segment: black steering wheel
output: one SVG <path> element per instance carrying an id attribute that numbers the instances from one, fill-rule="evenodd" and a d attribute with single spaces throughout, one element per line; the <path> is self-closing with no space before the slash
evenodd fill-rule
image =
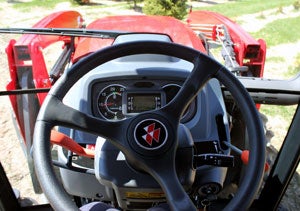
<path id="1" fill-rule="evenodd" d="M 265 157 L 265 146 L 263 128 L 256 108 L 248 93 L 235 76 L 230 73 L 224 66 L 199 51 L 180 45 L 171 43 L 151 41 L 152 42 L 134 42 L 116 45 L 107 48 L 96 52 L 79 61 L 69 70 L 63 74 L 50 91 L 41 107 L 35 126 L 33 153 L 36 171 L 40 184 L 50 203 L 55 210 L 74 210 L 78 209 L 58 181 L 53 170 L 50 149 L 50 136 L 52 128 L 57 125 L 69 127 L 92 133 L 105 138 L 123 152 L 132 165 L 137 167 L 152 175 L 162 188 L 166 195 L 168 203 L 172 210 L 189 211 L 197 209 L 178 180 L 175 169 L 175 154 L 178 143 L 177 135 L 180 119 L 184 110 L 206 83 L 212 78 L 218 79 L 231 93 L 239 107 L 242 111 L 249 135 L 249 142 L 250 157 L 248 166 L 246 170 L 245 177 L 235 196 L 228 204 L 225 209 L 230 210 L 245 210 L 250 206 L 256 194 L 262 179 Z M 140 113 L 133 117 L 121 121 L 113 122 L 103 120 L 76 110 L 65 105 L 62 101 L 69 89 L 83 76 L 96 67 L 111 60 L 125 56 L 145 53 L 168 55 L 192 62 L 194 66 L 193 70 L 174 99 L 161 109 Z M 139 141 L 140 128 L 148 124 L 154 124 L 160 129 L 159 144 L 153 148 L 143 147 Z"/>

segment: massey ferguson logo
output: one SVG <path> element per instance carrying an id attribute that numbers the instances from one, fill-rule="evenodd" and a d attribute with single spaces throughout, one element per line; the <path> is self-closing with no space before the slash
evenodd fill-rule
<path id="1" fill-rule="evenodd" d="M 135 129 L 134 135 L 136 143 L 143 148 L 153 150 L 151 149 L 156 149 L 160 147 L 164 144 L 167 139 L 167 132 L 166 128 L 160 121 L 153 119 L 146 119 L 138 124 Z"/>
<path id="2" fill-rule="evenodd" d="M 144 130 L 148 133 L 143 136 L 142 136 L 145 141 L 151 146 L 152 146 L 152 143 L 154 139 L 158 144 L 159 142 L 160 132 L 161 128 L 159 128 L 155 129 L 155 123 L 153 123 L 148 126 L 144 127 Z"/>

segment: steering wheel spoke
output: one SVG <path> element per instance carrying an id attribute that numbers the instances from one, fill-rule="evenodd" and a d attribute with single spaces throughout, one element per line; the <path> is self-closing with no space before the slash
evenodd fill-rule
<path id="1" fill-rule="evenodd" d="M 182 86 L 182 87 L 178 93 L 175 97 L 163 110 L 167 113 L 174 117 L 177 115 L 175 118 L 179 120 L 181 116 L 190 103 L 195 97 L 202 89 L 207 83 L 222 67 L 221 65 L 217 63 L 206 57 L 200 59 L 200 57 L 195 57 L 193 70 Z M 210 67 L 209 69 L 206 67 Z"/>
<path id="2" fill-rule="evenodd" d="M 82 112 L 64 104 L 61 100 L 54 96 L 50 95 L 45 100 L 49 105 L 46 112 L 41 112 L 42 115 L 38 116 L 37 120 L 43 119 L 42 120 L 51 123 L 52 127 L 57 126 L 63 126 L 68 127 L 97 135 L 107 139 L 113 140 L 115 142 L 119 142 L 123 139 L 121 134 L 115 132 L 118 131 L 122 131 L 122 126 L 126 120 L 117 122 L 105 121 Z M 112 130 L 113 127 L 117 130 Z"/>
<path id="3" fill-rule="evenodd" d="M 183 187 L 178 179 L 175 168 L 175 156 L 173 151 L 170 155 L 166 155 L 163 159 L 159 158 L 154 162 L 152 161 L 148 164 L 149 170 L 148 168 L 148 172 L 152 175 L 161 186 L 165 194 L 171 208 L 171 210 L 185 211 L 189 211 L 196 210 L 196 208 L 190 198 L 187 194 Z"/>

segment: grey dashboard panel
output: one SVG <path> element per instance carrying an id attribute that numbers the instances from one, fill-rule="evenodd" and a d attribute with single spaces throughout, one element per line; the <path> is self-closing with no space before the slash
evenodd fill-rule
<path id="1" fill-rule="evenodd" d="M 72 87 L 64 99 L 64 103 L 87 114 L 95 116 L 99 118 L 103 118 L 95 112 L 95 100 L 97 100 L 97 92 L 101 92 L 101 88 L 94 87 L 101 87 L 101 82 L 107 86 L 110 84 L 121 84 L 132 91 L 137 90 L 141 90 L 141 87 L 133 87 L 132 84 L 137 83 L 152 82 L 156 84 L 156 91 L 161 91 L 160 88 L 167 84 L 175 83 L 181 86 L 186 78 L 192 70 L 193 66 L 190 62 L 169 56 L 159 55 L 144 54 L 142 55 L 135 55 L 119 58 L 106 63 L 94 69 L 87 74 Z M 199 141 L 204 140 L 218 140 L 217 126 L 215 119 L 217 115 L 222 115 L 225 123 L 227 125 L 226 111 L 223 100 L 221 89 L 218 81 L 211 79 L 198 95 L 194 102 L 196 112 L 184 123 L 191 131 L 195 139 Z M 114 45 L 125 42 L 149 40 L 157 40 L 167 42 L 172 42 L 167 35 L 147 34 L 130 34 L 128 35 L 123 35 L 117 38 Z M 74 139 L 80 143 L 95 143 L 97 137 L 76 130 L 74 134 Z M 150 88 L 145 87 L 142 89 L 146 92 L 151 92 Z M 122 104 L 127 102 L 123 99 Z M 126 86 L 131 86 L 130 88 Z"/>
<path id="2" fill-rule="evenodd" d="M 97 99 L 98 92 L 100 92 L 101 88 L 112 84 L 121 84 L 124 86 L 130 86 L 129 90 L 141 90 L 149 92 L 154 91 L 153 88 L 142 87 L 133 87 L 132 84 L 139 83 L 152 82 L 156 85 L 157 91 L 161 91 L 163 86 L 167 84 L 173 84 L 175 83 L 179 85 L 183 83 L 189 72 L 182 69 L 160 68 L 157 67 L 153 68 L 147 67 L 149 68 L 131 69 L 122 70 L 107 72 L 109 71 L 101 70 L 93 71 L 93 74 L 89 74 L 85 80 L 82 80 L 72 88 L 63 101 L 68 105 L 85 113 L 101 118 L 101 115 L 97 115 L 95 111 L 95 106 Z M 198 140 L 214 139 L 217 140 L 218 136 L 216 128 L 215 117 L 217 115 L 224 115 L 224 121 L 227 123 L 225 108 L 220 87 L 218 81 L 212 78 L 209 82 L 198 95 L 194 102 L 196 111 L 191 118 L 184 122 L 188 128 L 192 131 L 193 136 Z M 75 134 L 75 139 L 80 143 L 95 143 L 96 137 L 91 138 L 90 135 L 88 137 L 81 132 L 77 131 Z M 96 89 L 95 87 L 101 87 Z"/>
<path id="3" fill-rule="evenodd" d="M 63 101 L 67 105 L 89 115 L 104 119 L 106 117 L 102 115 L 97 110 L 99 95 L 106 87 L 117 84 L 134 93 L 154 93 L 166 92 L 164 85 L 171 84 L 182 85 L 187 77 L 193 69 L 193 65 L 189 62 L 172 57 L 160 55 L 143 54 L 124 57 L 110 61 L 94 69 L 87 74 L 73 86 L 67 94 Z M 225 107 L 220 84 L 216 79 L 211 79 L 198 94 L 193 103 L 194 109 L 189 118 L 181 120 L 184 125 L 179 126 L 189 129 L 191 132 L 193 144 L 200 144 L 202 148 L 210 145 L 206 142 L 215 143 L 220 146 L 212 145 L 212 153 L 219 153 L 218 149 L 222 148 L 219 144 L 220 137 L 217 119 L 221 117 L 227 131 L 225 139 L 230 140 L 229 135 L 229 129 Z M 136 176 L 135 171 L 131 173 L 132 169 L 128 167 L 126 161 L 119 163 L 118 158 L 120 151 L 105 140 L 100 148 L 96 150 L 102 156 L 101 160 L 96 158 L 97 162 L 108 160 L 97 166 L 120 164 L 118 170 L 122 169 L 128 171 L 130 177 Z M 80 144 L 94 144 L 102 138 L 81 131 L 60 127 L 59 130 L 72 138 Z M 113 177 L 110 171 L 103 171 L 103 166 L 101 171 L 96 169 L 96 172 L 106 176 L 100 181 L 105 183 L 111 188 L 115 185 L 121 186 L 120 197 L 127 188 L 121 185 L 124 178 L 117 174 Z M 226 172 L 221 168 L 208 168 L 204 166 L 198 170 L 201 170 L 213 172 L 215 182 L 222 183 L 222 178 Z M 144 182 L 146 178 L 142 177 L 143 184 L 146 188 L 159 186 L 153 184 L 152 179 L 149 179 L 149 184 Z M 121 42 L 129 42 L 133 37 L 123 37 L 114 44 Z M 169 42 L 165 35 L 159 36 L 154 39 Z M 122 106 L 127 103 L 126 99 L 122 99 Z M 138 36 L 141 40 L 145 39 L 150 40 L 146 37 Z M 118 181 L 121 183 L 112 184 L 111 181 Z M 229 150 L 222 149 L 225 155 Z M 166 100 L 169 94 L 165 93 L 161 96 L 165 95 Z M 152 82 L 153 86 L 146 86 Z M 66 178 L 73 175 L 65 175 Z M 188 184 L 193 181 L 187 180 Z M 66 155 L 60 154 L 62 158 Z M 203 181 L 208 178 L 202 178 Z M 84 192 L 79 189 L 78 192 Z M 99 148 L 99 144 L 95 145 Z M 124 184 L 130 185 L 128 182 Z"/>

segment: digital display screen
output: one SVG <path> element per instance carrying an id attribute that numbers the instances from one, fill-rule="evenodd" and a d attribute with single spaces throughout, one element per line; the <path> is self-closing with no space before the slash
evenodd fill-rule
<path id="1" fill-rule="evenodd" d="M 153 110 L 157 109 L 161 107 L 161 93 L 128 93 L 127 96 L 127 113 L 138 113 L 146 111 Z"/>

